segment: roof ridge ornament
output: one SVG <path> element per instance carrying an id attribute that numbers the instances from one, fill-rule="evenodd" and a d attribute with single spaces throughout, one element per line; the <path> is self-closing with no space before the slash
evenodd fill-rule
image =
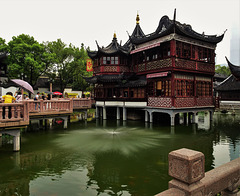
<path id="1" fill-rule="evenodd" d="M 114 31 L 113 39 L 117 39 L 116 32 Z"/>
<path id="2" fill-rule="evenodd" d="M 140 18 L 138 13 L 137 11 L 136 24 L 139 24 Z"/>

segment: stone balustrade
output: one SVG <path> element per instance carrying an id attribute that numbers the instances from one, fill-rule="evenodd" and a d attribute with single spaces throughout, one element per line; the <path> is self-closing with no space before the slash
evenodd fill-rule
<path id="1" fill-rule="evenodd" d="M 239 196 L 238 189 L 240 185 L 240 158 L 234 160 L 230 162 L 212 170 L 205 173 L 205 159 L 203 153 L 183 148 L 169 153 L 169 175 L 174 178 L 169 182 L 169 189 L 163 192 L 156 195 L 157 196 L 195 196 L 214 196 L 221 192 L 221 196 Z"/>
<path id="2" fill-rule="evenodd" d="M 29 112 L 27 103 L 23 102 L 25 103 L 14 103 L 8 104 L 4 103 L 0 103 L 0 128 L 4 127 L 19 126 L 25 125 L 29 124 Z"/>
<path id="3" fill-rule="evenodd" d="M 91 108 L 92 103 L 92 99 L 88 98 L 74 98 L 73 101 L 73 107 L 74 109 L 78 109 Z"/>
<path id="4" fill-rule="evenodd" d="M 27 102 L 29 106 L 29 112 L 40 112 L 40 113 L 52 111 L 73 111 L 72 99 L 63 99 L 59 100 L 57 99 L 54 99 L 50 100 L 45 100 L 31 101 L 33 100 L 27 101 Z"/>

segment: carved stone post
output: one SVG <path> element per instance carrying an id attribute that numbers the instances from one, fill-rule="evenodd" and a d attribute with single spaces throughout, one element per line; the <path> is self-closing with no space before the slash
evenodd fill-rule
<path id="1" fill-rule="evenodd" d="M 175 151 L 170 152 L 168 157 L 169 159 L 169 175 L 173 177 L 174 179 L 169 182 L 169 188 L 176 188 L 181 190 L 184 191 L 186 196 L 204 196 L 204 191 L 205 187 L 203 183 L 200 181 L 205 175 L 205 159 L 203 153 L 183 148 Z"/>

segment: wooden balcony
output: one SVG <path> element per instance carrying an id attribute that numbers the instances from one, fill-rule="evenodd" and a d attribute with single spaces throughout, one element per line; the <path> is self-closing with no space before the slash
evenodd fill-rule
<path id="1" fill-rule="evenodd" d="M 169 108 L 174 107 L 178 108 L 191 107 L 199 107 L 212 106 L 214 105 L 212 97 L 173 97 L 175 98 L 169 97 L 149 97 L 148 100 L 148 106 L 155 107 Z"/>

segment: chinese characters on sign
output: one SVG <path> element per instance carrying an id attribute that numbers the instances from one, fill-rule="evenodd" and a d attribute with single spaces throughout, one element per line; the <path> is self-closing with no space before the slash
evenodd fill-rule
<path id="1" fill-rule="evenodd" d="M 87 59 L 86 63 L 87 61 L 86 70 L 86 71 L 91 72 L 89 71 L 93 71 L 92 62 L 92 60 L 91 59 Z"/>

